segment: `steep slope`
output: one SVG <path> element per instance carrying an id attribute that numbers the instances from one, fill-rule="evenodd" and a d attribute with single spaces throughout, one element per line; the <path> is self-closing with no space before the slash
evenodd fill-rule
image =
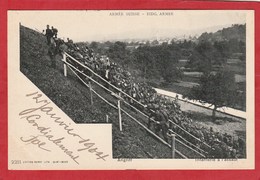
<path id="1" fill-rule="evenodd" d="M 137 124 L 127 117 L 123 115 L 123 132 L 119 132 L 117 111 L 113 109 L 103 102 L 98 97 L 94 96 L 94 104 L 90 106 L 90 96 L 89 89 L 85 87 L 82 83 L 80 83 L 72 73 L 73 72 L 68 71 L 68 77 L 63 77 L 63 66 L 60 56 L 56 56 L 57 68 L 51 68 L 51 61 L 47 53 L 47 49 L 46 38 L 41 34 L 28 28 L 21 26 L 20 29 L 20 71 L 27 77 L 61 109 L 73 120 L 77 123 L 105 123 L 105 115 L 108 114 L 113 125 L 113 158 L 171 158 L 171 150 L 150 135 Z M 101 92 L 105 96 L 109 95 L 105 92 Z"/>

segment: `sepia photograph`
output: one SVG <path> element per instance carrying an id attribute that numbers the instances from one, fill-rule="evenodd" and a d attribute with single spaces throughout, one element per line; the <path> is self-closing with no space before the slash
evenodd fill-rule
<path id="1" fill-rule="evenodd" d="M 247 89 L 246 65 L 248 60 L 246 54 L 246 31 L 247 27 L 245 11 L 76 11 L 72 12 L 52 11 L 47 13 L 54 18 L 44 18 L 47 12 L 39 12 L 29 11 L 24 14 L 30 16 L 35 14 L 37 18 L 21 21 L 19 25 L 20 41 L 20 71 L 76 123 L 81 124 L 92 123 L 99 124 L 112 123 L 112 146 L 113 158 L 125 160 L 140 159 L 247 159 L 246 125 Z M 67 16 L 67 21 L 60 21 L 60 17 Z"/>
<path id="2" fill-rule="evenodd" d="M 8 169 L 13 170 L 81 170 L 156 169 L 180 170 L 199 169 L 254 169 L 255 146 L 254 87 L 254 11 L 248 10 L 8 10 Z"/>

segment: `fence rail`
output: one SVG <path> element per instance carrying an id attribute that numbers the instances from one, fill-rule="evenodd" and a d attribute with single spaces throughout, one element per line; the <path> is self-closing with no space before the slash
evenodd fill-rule
<path id="1" fill-rule="evenodd" d="M 68 57 L 72 60 L 80 65 L 85 68 L 89 70 L 92 74 L 96 76 L 100 79 L 105 82 L 110 86 L 114 88 L 121 93 L 125 95 L 131 99 L 136 102 L 143 107 L 147 107 L 146 106 L 138 101 L 134 98 L 123 91 L 119 88 L 112 84 L 102 77 L 93 71 L 92 69 L 85 65 L 80 62 L 67 53 L 65 51 L 64 55 Z M 182 127 L 175 123 L 171 120 L 168 121 L 171 123 L 182 130 L 184 132 L 190 136 L 206 146 L 207 148 L 211 148 L 211 146 L 204 142 L 200 139 L 184 129 Z M 137 111 L 143 115 L 148 118 L 148 116 L 144 113 L 136 108 L 125 101 L 122 101 L 125 103 L 130 106 Z M 114 93 L 104 86 L 98 83 L 98 85 L 110 92 L 113 93 Z M 63 61 L 66 61 L 66 57 L 65 60 L 63 57 Z M 65 73 L 65 68 L 64 70 L 64 75 Z M 94 81 L 93 79 L 90 80 Z M 97 84 L 96 80 L 95 83 Z M 80 73 L 82 73 L 81 71 Z"/>
<path id="2" fill-rule="evenodd" d="M 151 131 L 151 130 L 146 127 L 135 118 L 125 111 L 126 110 L 121 109 L 121 111 L 125 113 L 126 115 L 132 119 L 141 126 L 152 135 L 154 136 L 160 141 L 164 144 L 171 148 L 172 148 L 171 145 L 166 142 L 157 135 Z M 72 69 L 76 67 L 74 67 L 70 64 L 66 62 L 65 62 L 69 67 L 69 68 L 83 84 L 89 88 L 90 86 Z M 95 94 L 105 102 L 109 105 L 115 109 L 119 110 L 119 108 L 114 105 L 101 96 L 101 95 L 94 90 L 92 88 L 92 92 Z M 177 154 L 181 157 L 185 159 L 187 159 L 187 157 L 177 150 L 175 149 L 176 154 Z M 78 72 L 80 72 L 79 70 Z"/>
<path id="3" fill-rule="evenodd" d="M 91 72 L 94 75 L 110 86 L 117 90 L 119 94 L 123 94 L 144 107 L 147 107 L 117 87 L 112 84 L 96 73 L 90 68 L 86 66 L 77 60 L 67 53 L 63 53 L 64 72 L 64 76 L 67 76 L 67 65 L 69 68 L 82 83 L 90 89 L 91 94 L 92 94 L 92 92 L 105 102 L 110 106 L 118 110 L 119 118 L 119 123 L 120 131 L 122 131 L 122 124 L 121 111 L 137 123 L 148 132 L 155 137 L 164 144 L 171 148 L 173 148 L 176 153 L 177 154 L 181 157 L 183 158 L 187 158 L 186 156 L 174 148 L 169 144 L 154 133 L 139 121 L 122 108 L 120 104 L 121 101 L 127 105 L 134 109 L 148 119 L 148 115 L 144 113 L 121 98 L 121 96 L 116 96 L 117 98 L 120 97 L 120 99 L 118 99 L 118 103 L 119 104 L 115 105 L 103 97 L 92 88 L 90 83 L 89 84 L 85 82 L 85 81 L 79 74 L 83 75 L 86 78 L 91 82 L 93 82 L 102 88 L 106 90 L 112 94 L 110 95 L 117 94 L 95 80 L 91 77 L 87 75 L 82 71 L 81 71 L 70 63 L 66 61 L 67 57 L 75 62 L 79 65 Z M 181 144 L 201 157 L 205 157 L 206 156 L 200 152 L 205 152 L 205 151 L 188 141 L 184 138 L 176 133 L 172 131 L 172 133 L 176 134 L 180 139 L 185 140 L 186 144 L 178 139 L 175 139 L 175 135 L 174 138 L 174 142 L 176 141 L 177 142 Z M 188 133 L 199 141 L 201 140 L 199 139 L 183 129 L 172 121 L 170 119 L 170 122 L 182 129 L 187 133 Z M 188 145 L 189 144 L 197 148 L 193 148 Z M 92 95 L 91 95 L 91 99 L 92 99 Z M 175 154 L 174 152 L 171 154 Z"/>

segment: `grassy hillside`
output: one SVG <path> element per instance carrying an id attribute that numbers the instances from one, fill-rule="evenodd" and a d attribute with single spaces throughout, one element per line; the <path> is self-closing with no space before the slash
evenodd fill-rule
<path id="1" fill-rule="evenodd" d="M 68 77 L 63 77 L 63 65 L 60 56 L 56 56 L 57 68 L 51 68 L 51 61 L 47 53 L 47 49 L 46 38 L 41 34 L 28 28 L 21 26 L 20 29 L 20 69 L 22 73 L 44 93 L 61 109 L 73 120 L 77 123 L 105 123 L 105 115 L 108 114 L 113 125 L 113 158 L 171 158 L 171 150 L 150 135 L 137 124 L 127 117 L 123 115 L 123 133 L 119 131 L 117 111 L 113 109 L 103 102 L 98 97 L 94 96 L 94 104 L 90 106 L 90 96 L 89 89 L 77 80 L 70 70 L 68 72 Z M 107 98 L 112 98 L 109 94 L 101 90 L 94 86 L 93 88 L 97 89 L 103 95 Z"/>

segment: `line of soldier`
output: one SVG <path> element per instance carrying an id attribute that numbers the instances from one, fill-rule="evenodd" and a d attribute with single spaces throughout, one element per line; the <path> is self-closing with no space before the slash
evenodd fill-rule
<path id="1" fill-rule="evenodd" d="M 136 83 L 130 73 L 122 68 L 117 64 L 109 61 L 111 60 L 105 55 L 100 56 L 100 55 L 94 53 L 93 49 L 86 46 L 80 47 L 74 44 L 72 40 L 68 38 L 66 43 L 60 39 L 56 39 L 55 47 L 55 51 L 62 52 L 60 51 L 65 51 L 81 62 L 89 67 L 111 83 L 122 90 L 127 93 L 135 99 L 145 105 L 148 108 L 144 109 L 141 107 L 131 99 L 126 96 L 122 97 L 130 102 L 133 105 L 149 114 L 148 127 L 152 129 L 159 135 L 161 133 L 165 141 L 169 143 L 168 133 L 168 129 L 171 129 L 183 137 L 197 146 L 208 151 L 209 151 L 208 157 L 213 158 L 236 158 L 245 156 L 245 149 L 246 149 L 244 140 L 240 138 L 236 139 L 230 135 L 224 134 L 224 135 L 218 132 L 214 132 L 212 128 L 208 129 L 204 127 L 200 127 L 193 122 L 185 113 L 180 110 L 180 107 L 176 101 L 172 101 L 157 94 L 153 88 L 145 83 Z M 69 62 L 73 63 L 79 69 L 90 76 L 92 74 L 87 70 L 83 68 L 72 61 Z M 210 150 L 204 147 L 202 142 L 206 142 L 212 147 Z M 188 134 L 184 131 L 182 129 L 186 129 L 185 130 L 199 139 L 199 141 Z M 182 128 L 181 129 L 169 122 L 170 119 Z M 105 85 L 109 88 L 108 84 Z"/>

